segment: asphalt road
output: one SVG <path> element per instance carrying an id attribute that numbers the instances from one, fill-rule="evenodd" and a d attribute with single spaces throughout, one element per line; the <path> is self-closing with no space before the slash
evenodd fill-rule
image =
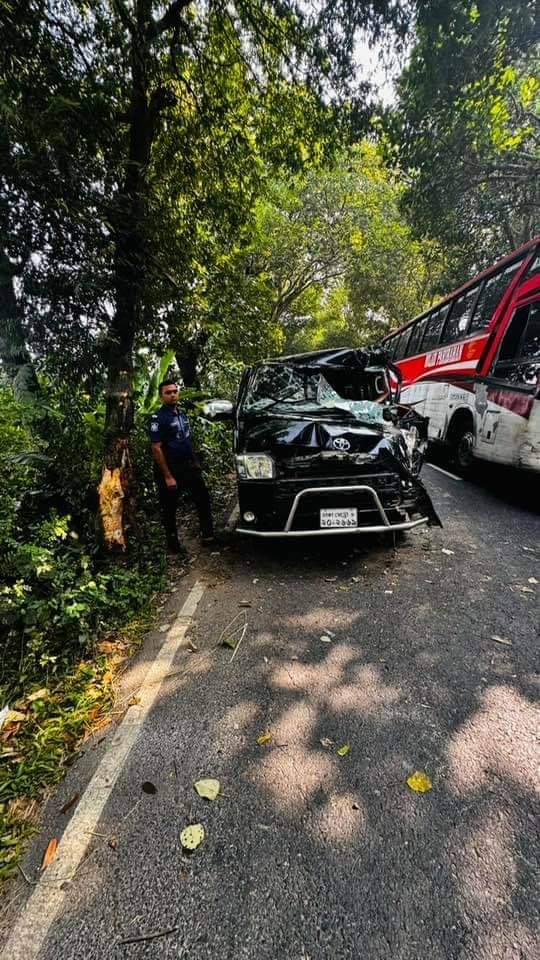
<path id="1" fill-rule="evenodd" d="M 277 544 L 228 538 L 218 552 L 191 565 L 189 576 L 171 583 L 172 594 L 162 612 L 162 624 L 170 623 L 197 579 L 206 586 L 188 634 L 198 651 L 181 647 L 111 791 L 73 879 L 62 884 L 62 908 L 47 930 L 39 960 L 174 958 L 198 960 L 534 960 L 538 957 L 538 771 L 537 649 L 539 621 L 540 519 L 531 496 L 524 507 L 518 481 L 476 484 L 452 479 L 426 466 L 424 476 L 445 529 L 418 529 L 394 547 L 380 538 L 341 538 Z M 24 864 L 29 881 L 36 877 L 49 837 L 60 836 L 77 805 L 66 816 L 58 813 L 65 801 L 85 788 L 115 736 L 114 726 L 101 742 L 90 745 L 46 807 L 42 828 Z M 131 670 L 125 695 L 135 694 L 165 632 L 155 631 Z M 249 624 L 236 654 L 217 644 L 222 630 L 238 615 Z M 183 854 L 179 837 L 184 825 L 195 820 L 205 825 L 206 841 L 191 855 Z M 192 783 L 202 776 L 220 779 L 223 793 L 213 804 L 198 797 Z M 12 887 L 9 933 L 33 888 L 21 880 Z M 430 793 L 414 793 L 405 782 L 413 771 L 424 771 L 434 784 Z M 152 940 L 119 941 L 171 931 Z M 256 738 L 268 731 L 273 740 L 260 746 Z M 145 781 L 155 785 L 155 794 L 141 791 Z M 351 748 L 345 757 L 336 752 L 346 743 Z"/>

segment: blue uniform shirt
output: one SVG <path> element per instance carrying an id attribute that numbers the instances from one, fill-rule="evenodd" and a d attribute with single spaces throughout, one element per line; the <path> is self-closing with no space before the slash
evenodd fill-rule
<path id="1" fill-rule="evenodd" d="M 164 405 L 154 414 L 150 417 L 149 432 L 151 442 L 161 442 L 167 462 L 171 464 L 193 457 L 193 450 L 190 437 L 190 427 L 187 415 L 176 407 Z"/>

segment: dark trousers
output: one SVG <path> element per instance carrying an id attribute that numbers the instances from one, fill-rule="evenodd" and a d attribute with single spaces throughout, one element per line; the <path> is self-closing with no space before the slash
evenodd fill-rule
<path id="1" fill-rule="evenodd" d="M 176 514 L 179 498 L 183 491 L 187 491 L 195 504 L 199 518 L 201 533 L 203 537 L 213 536 L 213 524 L 210 497 L 200 469 L 192 460 L 186 460 L 179 463 L 169 465 L 169 469 L 176 481 L 177 487 L 172 489 L 167 486 L 161 470 L 156 466 L 154 470 L 154 474 L 158 490 L 159 499 L 166 536 L 168 540 L 176 540 L 177 534 Z"/>

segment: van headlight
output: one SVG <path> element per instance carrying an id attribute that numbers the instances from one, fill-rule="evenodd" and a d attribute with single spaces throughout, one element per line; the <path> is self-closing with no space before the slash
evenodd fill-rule
<path id="1" fill-rule="evenodd" d="M 275 467 L 273 459 L 269 456 L 265 454 L 245 454 L 236 456 L 236 466 L 239 479 L 273 479 L 275 475 Z"/>

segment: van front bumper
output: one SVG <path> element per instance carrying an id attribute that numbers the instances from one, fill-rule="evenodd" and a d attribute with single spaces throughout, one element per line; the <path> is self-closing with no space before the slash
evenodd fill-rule
<path id="1" fill-rule="evenodd" d="M 417 519 L 395 522 L 390 519 L 376 491 L 371 486 L 363 485 L 346 485 L 348 486 L 308 487 L 298 492 L 294 498 L 290 511 L 283 529 L 277 530 L 261 530 L 254 527 L 244 526 L 235 528 L 237 533 L 268 538 L 317 536 L 343 534 L 356 534 L 387 533 L 397 531 L 405 531 L 429 522 L 429 516 L 423 516 Z M 342 528 L 333 528 L 292 529 L 297 512 L 303 498 L 310 495 L 331 494 L 337 493 L 357 494 L 364 494 L 372 499 L 374 511 L 380 519 L 377 523 Z"/>

